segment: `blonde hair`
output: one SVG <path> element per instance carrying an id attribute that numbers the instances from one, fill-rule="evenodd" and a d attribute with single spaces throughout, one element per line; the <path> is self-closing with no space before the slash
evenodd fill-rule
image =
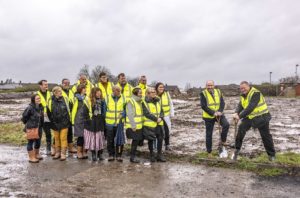
<path id="1" fill-rule="evenodd" d="M 56 86 L 52 89 L 52 93 L 55 95 L 58 91 L 62 91 L 62 88 L 60 86 Z"/>

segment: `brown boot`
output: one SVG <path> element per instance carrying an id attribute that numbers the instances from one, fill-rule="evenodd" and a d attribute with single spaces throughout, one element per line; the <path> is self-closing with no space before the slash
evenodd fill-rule
<path id="1" fill-rule="evenodd" d="M 62 161 L 66 160 L 66 156 L 67 148 L 62 148 L 61 152 L 61 156 L 60 161 Z"/>
<path id="2" fill-rule="evenodd" d="M 56 152 L 55 146 L 53 144 L 51 147 L 51 156 L 55 156 Z"/>
<path id="3" fill-rule="evenodd" d="M 68 146 L 68 152 L 71 153 L 77 153 L 77 151 L 74 147 L 74 144 L 73 143 L 69 143 Z"/>
<path id="4" fill-rule="evenodd" d="M 35 153 L 35 155 L 36 159 L 41 160 L 43 160 L 43 158 L 40 154 L 40 150 L 38 149 L 34 149 Z"/>
<path id="5" fill-rule="evenodd" d="M 88 159 L 87 149 L 83 149 L 83 159 Z"/>
<path id="6" fill-rule="evenodd" d="M 53 156 L 54 161 L 55 160 L 60 158 L 61 156 L 61 152 L 60 147 L 56 147 L 58 148 L 55 148 L 55 156 Z"/>
<path id="7" fill-rule="evenodd" d="M 28 151 L 29 158 L 29 162 L 32 163 L 38 163 L 39 161 L 40 160 L 36 159 L 35 155 L 36 155 L 34 150 L 30 151 Z"/>
<path id="8" fill-rule="evenodd" d="M 77 146 L 77 158 L 79 159 L 83 159 L 83 155 L 82 150 L 83 152 L 83 147 L 79 146 Z"/>

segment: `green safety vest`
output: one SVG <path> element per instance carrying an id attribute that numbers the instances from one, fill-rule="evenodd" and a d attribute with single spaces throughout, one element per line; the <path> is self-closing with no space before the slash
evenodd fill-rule
<path id="1" fill-rule="evenodd" d="M 74 93 L 70 88 L 69 91 L 68 96 L 66 93 L 62 88 L 62 96 L 68 98 L 69 102 L 73 103 L 74 101 Z"/>
<path id="2" fill-rule="evenodd" d="M 128 102 L 130 102 L 134 108 L 135 115 L 134 116 L 134 121 L 136 125 L 136 128 L 137 130 L 142 129 L 143 125 L 143 119 L 142 121 L 143 115 L 143 113 L 141 103 L 136 102 L 135 100 L 131 98 Z M 129 120 L 128 116 L 126 116 L 125 125 L 126 130 L 128 128 L 132 128 L 132 127 Z"/>
<path id="3" fill-rule="evenodd" d="M 150 102 L 151 103 L 147 103 L 145 100 L 143 101 L 146 107 L 150 113 L 154 115 L 158 118 L 160 117 L 161 109 L 161 107 L 160 102 L 157 102 L 156 105 Z M 156 124 L 158 123 L 149 119 L 144 116 L 143 117 L 143 125 L 149 127 L 154 128 L 158 125 L 163 126 L 163 121 L 162 121 L 158 124 Z"/>
<path id="4" fill-rule="evenodd" d="M 122 95 L 116 103 L 111 94 L 110 96 L 108 96 L 106 100 L 107 108 L 105 119 L 106 123 L 107 124 L 117 126 L 115 125 L 119 124 L 120 120 L 122 116 L 123 115 L 121 115 L 124 110 L 124 106 L 125 108 L 126 101 L 123 95 Z"/>
<path id="5" fill-rule="evenodd" d="M 89 98 L 90 97 L 91 89 L 94 87 L 92 83 L 88 80 L 86 80 L 86 94 Z M 77 88 L 80 84 L 80 83 L 79 79 L 76 84 L 72 87 L 72 90 L 75 94 L 77 92 Z"/>
<path id="6" fill-rule="evenodd" d="M 207 103 L 207 107 L 212 110 L 214 111 L 218 111 L 220 107 L 221 96 L 221 91 L 218 89 L 214 89 L 214 97 L 212 97 L 212 96 L 206 88 L 202 93 L 206 99 Z M 216 117 L 214 115 L 212 116 L 208 114 L 208 113 L 203 110 L 202 112 L 202 116 L 203 118 L 207 118 L 212 119 Z"/>
<path id="7" fill-rule="evenodd" d="M 124 90 L 122 90 L 122 85 L 121 87 L 120 83 L 117 83 L 117 86 L 120 87 L 122 95 L 125 97 L 126 101 L 129 101 L 130 97 L 131 99 L 132 93 L 132 89 L 133 89 L 131 85 L 128 83 L 126 83 L 125 87 L 124 85 Z"/>
<path id="8" fill-rule="evenodd" d="M 37 94 L 39 95 L 41 102 L 42 105 L 44 109 L 45 114 L 47 111 L 48 102 L 51 98 L 51 94 L 50 91 L 46 91 L 47 95 L 46 93 L 46 97 L 45 99 L 43 95 L 40 90 L 39 92 L 38 90 Z"/>
<path id="9" fill-rule="evenodd" d="M 171 103 L 170 105 L 171 99 L 171 98 L 168 92 L 164 92 L 160 98 L 160 102 L 164 113 L 164 116 L 166 116 L 170 115 L 170 111 Z"/>
<path id="10" fill-rule="evenodd" d="M 242 106 L 245 110 L 247 108 L 249 104 L 254 93 L 260 93 L 260 100 L 259 102 L 253 111 L 247 116 L 249 119 L 253 119 L 255 117 L 260 116 L 269 112 L 268 109 L 268 107 L 265 101 L 265 99 L 261 92 L 255 88 L 253 87 L 252 87 L 247 95 L 247 96 L 245 99 L 242 95 L 240 98 Z"/>
<path id="11" fill-rule="evenodd" d="M 108 95 L 111 95 L 113 91 L 112 92 L 113 83 L 109 82 L 107 82 L 107 86 L 105 90 L 105 88 L 101 82 L 100 82 L 96 84 L 96 87 L 100 88 L 100 91 L 101 89 L 103 99 L 106 99 Z"/>
<path id="12" fill-rule="evenodd" d="M 148 89 L 148 86 L 143 84 L 139 83 L 138 86 L 142 91 L 142 97 L 145 98 L 147 87 Z"/>

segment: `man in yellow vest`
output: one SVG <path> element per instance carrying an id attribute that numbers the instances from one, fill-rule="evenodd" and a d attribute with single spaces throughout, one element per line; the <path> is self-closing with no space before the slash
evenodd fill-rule
<path id="1" fill-rule="evenodd" d="M 52 140 L 51 131 L 51 124 L 47 114 L 47 106 L 48 102 L 51 98 L 51 94 L 49 90 L 48 92 L 48 84 L 47 80 L 41 80 L 38 82 L 40 89 L 37 93 L 40 97 L 42 106 L 43 106 L 44 110 L 44 120 L 43 129 L 46 136 L 46 154 L 49 155 L 51 154 L 51 144 Z M 43 138 L 41 137 L 40 137 L 41 139 Z"/>
<path id="2" fill-rule="evenodd" d="M 107 134 L 107 148 L 109 155 L 108 161 L 114 161 L 116 156 L 117 157 L 117 161 L 121 162 L 123 161 L 122 156 L 123 149 L 123 145 L 117 146 L 116 148 L 115 143 L 115 138 L 117 133 L 118 125 L 122 120 L 125 116 L 125 108 L 126 102 L 125 98 L 121 93 L 120 87 L 116 86 L 113 86 L 113 93 L 107 97 L 106 102 L 106 114 L 105 118 Z"/>
<path id="3" fill-rule="evenodd" d="M 99 75 L 99 81 L 95 86 L 100 88 L 102 93 L 103 98 L 106 99 L 108 95 L 111 95 L 112 93 L 112 88 L 114 85 L 113 83 L 109 81 L 107 74 L 105 72 L 101 72 Z"/>
<path id="4" fill-rule="evenodd" d="M 145 75 L 141 75 L 143 76 L 140 76 L 138 87 L 141 88 L 142 92 L 142 97 L 145 98 L 146 89 L 148 88 L 147 83 L 147 79 Z"/>
<path id="5" fill-rule="evenodd" d="M 235 142 L 235 151 L 232 157 L 233 160 L 236 160 L 242 146 L 242 143 L 246 133 L 251 127 L 256 128 L 259 130 L 262 140 L 270 161 L 275 161 L 275 152 L 273 140 L 269 128 L 269 123 L 271 119 L 271 116 L 268 109 L 265 99 L 263 95 L 260 91 L 253 87 L 251 87 L 247 81 L 240 82 L 240 88 L 241 94 L 239 103 L 235 113 L 233 116 L 237 123 L 241 118 L 242 121 L 238 128 L 238 133 Z"/>
<path id="6" fill-rule="evenodd" d="M 68 99 L 69 103 L 70 109 L 72 109 L 72 107 L 74 99 L 74 93 L 70 88 L 70 80 L 66 78 L 65 77 L 62 81 L 62 96 Z M 77 151 L 74 147 L 73 140 L 73 133 L 72 126 L 71 123 L 68 129 L 67 139 L 68 143 L 68 149 L 69 153 L 77 153 Z"/>
<path id="7" fill-rule="evenodd" d="M 121 91 L 121 93 L 125 98 L 127 102 L 131 97 L 132 95 L 132 90 L 133 90 L 132 86 L 128 83 L 126 77 L 124 73 L 120 73 L 118 76 L 118 81 L 117 85 L 120 89 Z"/>
<path id="8" fill-rule="evenodd" d="M 78 81 L 73 85 L 72 90 L 75 94 L 76 93 L 78 85 L 85 85 L 86 89 L 86 94 L 89 98 L 90 96 L 91 90 L 94 86 L 87 78 L 87 76 L 83 74 L 80 74 L 80 77 Z"/>
<path id="9" fill-rule="evenodd" d="M 219 122 L 222 127 L 221 138 L 221 144 L 222 144 L 220 148 L 222 149 L 222 147 L 226 142 L 228 132 L 229 128 L 229 124 L 223 112 L 225 106 L 225 102 L 224 101 L 223 96 L 220 90 L 215 88 L 214 83 L 214 81 L 210 80 L 206 82 L 206 89 L 200 93 L 201 106 L 202 110 L 202 117 L 205 122 L 206 130 L 206 148 L 208 153 L 208 157 L 211 158 L 212 156 L 211 151 L 212 153 L 212 136 L 215 123 L 215 122 Z M 219 150 L 220 154 L 224 151 L 223 150 Z"/>

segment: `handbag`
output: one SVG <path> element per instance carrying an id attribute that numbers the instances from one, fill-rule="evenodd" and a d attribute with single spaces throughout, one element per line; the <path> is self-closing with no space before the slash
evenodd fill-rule
<path id="1" fill-rule="evenodd" d="M 30 129 L 26 129 L 26 133 L 27 137 L 28 140 L 39 139 L 39 128 L 32 128 Z"/>

